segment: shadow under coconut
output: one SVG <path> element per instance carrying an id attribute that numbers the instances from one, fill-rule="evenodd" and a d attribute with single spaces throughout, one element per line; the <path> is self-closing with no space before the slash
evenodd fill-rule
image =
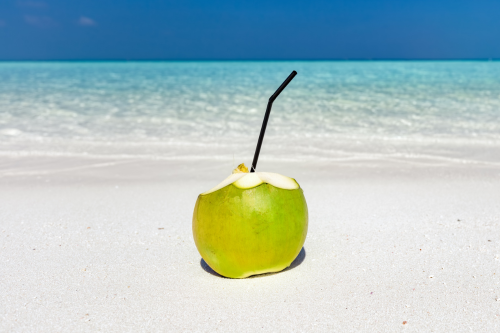
<path id="1" fill-rule="evenodd" d="M 281 271 L 277 272 L 267 273 L 255 275 L 253 275 L 247 278 L 258 278 L 285 272 L 295 268 L 301 264 L 305 259 L 306 255 L 306 252 L 304 247 L 302 247 L 302 248 L 298 255 L 295 259 L 290 265 L 290 266 Z M 215 272 L 206 262 L 205 262 L 203 258 L 200 261 L 200 266 L 208 273 L 221 278 L 227 278 Z"/>

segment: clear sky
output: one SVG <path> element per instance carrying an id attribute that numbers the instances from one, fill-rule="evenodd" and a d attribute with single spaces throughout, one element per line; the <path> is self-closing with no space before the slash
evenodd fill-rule
<path id="1" fill-rule="evenodd" d="M 405 59 L 500 58 L 500 0 L 385 0 L 381 1 L 355 0 L 327 0 L 283 1 L 261 0 L 239 1 L 233 0 L 5 0 L 0 0 L 0 59 L 16 60 L 21 59 L 347 59 Z"/>

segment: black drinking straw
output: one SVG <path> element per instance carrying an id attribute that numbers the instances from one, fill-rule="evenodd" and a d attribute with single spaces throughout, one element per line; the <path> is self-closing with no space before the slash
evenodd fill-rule
<path id="1" fill-rule="evenodd" d="M 271 110 L 273 102 L 286 87 L 290 82 L 298 73 L 294 70 L 281 85 L 276 91 L 269 99 L 265 115 L 262 126 L 255 153 L 250 172 L 255 172 L 256 167 L 262 144 L 267 125 Z"/>

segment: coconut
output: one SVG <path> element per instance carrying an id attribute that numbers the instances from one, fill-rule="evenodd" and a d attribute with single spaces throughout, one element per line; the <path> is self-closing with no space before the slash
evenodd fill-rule
<path id="1" fill-rule="evenodd" d="M 193 217 L 193 235 L 198 250 L 205 262 L 216 272 L 223 276 L 233 278 L 243 278 L 253 275 L 281 271 L 290 265 L 300 252 L 306 237 L 308 225 L 308 211 L 302 189 L 294 179 L 276 173 L 260 172 L 248 173 L 248 169 L 243 164 L 237 167 L 230 176 L 210 190 L 199 195 L 195 207 Z"/>

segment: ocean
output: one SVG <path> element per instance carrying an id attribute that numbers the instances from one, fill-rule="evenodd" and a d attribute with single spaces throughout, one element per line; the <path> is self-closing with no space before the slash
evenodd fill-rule
<path id="1" fill-rule="evenodd" d="M 326 161 L 342 163 L 371 163 L 375 161 L 434 164 L 453 163 L 500 164 L 500 62 L 473 61 L 215 61 L 173 61 L 169 62 L 0 62 L 0 156 L 79 156 L 93 158 L 194 159 L 220 159 L 251 163 L 268 99 L 293 69 L 299 74 L 275 101 L 261 153 L 261 160 Z"/>

